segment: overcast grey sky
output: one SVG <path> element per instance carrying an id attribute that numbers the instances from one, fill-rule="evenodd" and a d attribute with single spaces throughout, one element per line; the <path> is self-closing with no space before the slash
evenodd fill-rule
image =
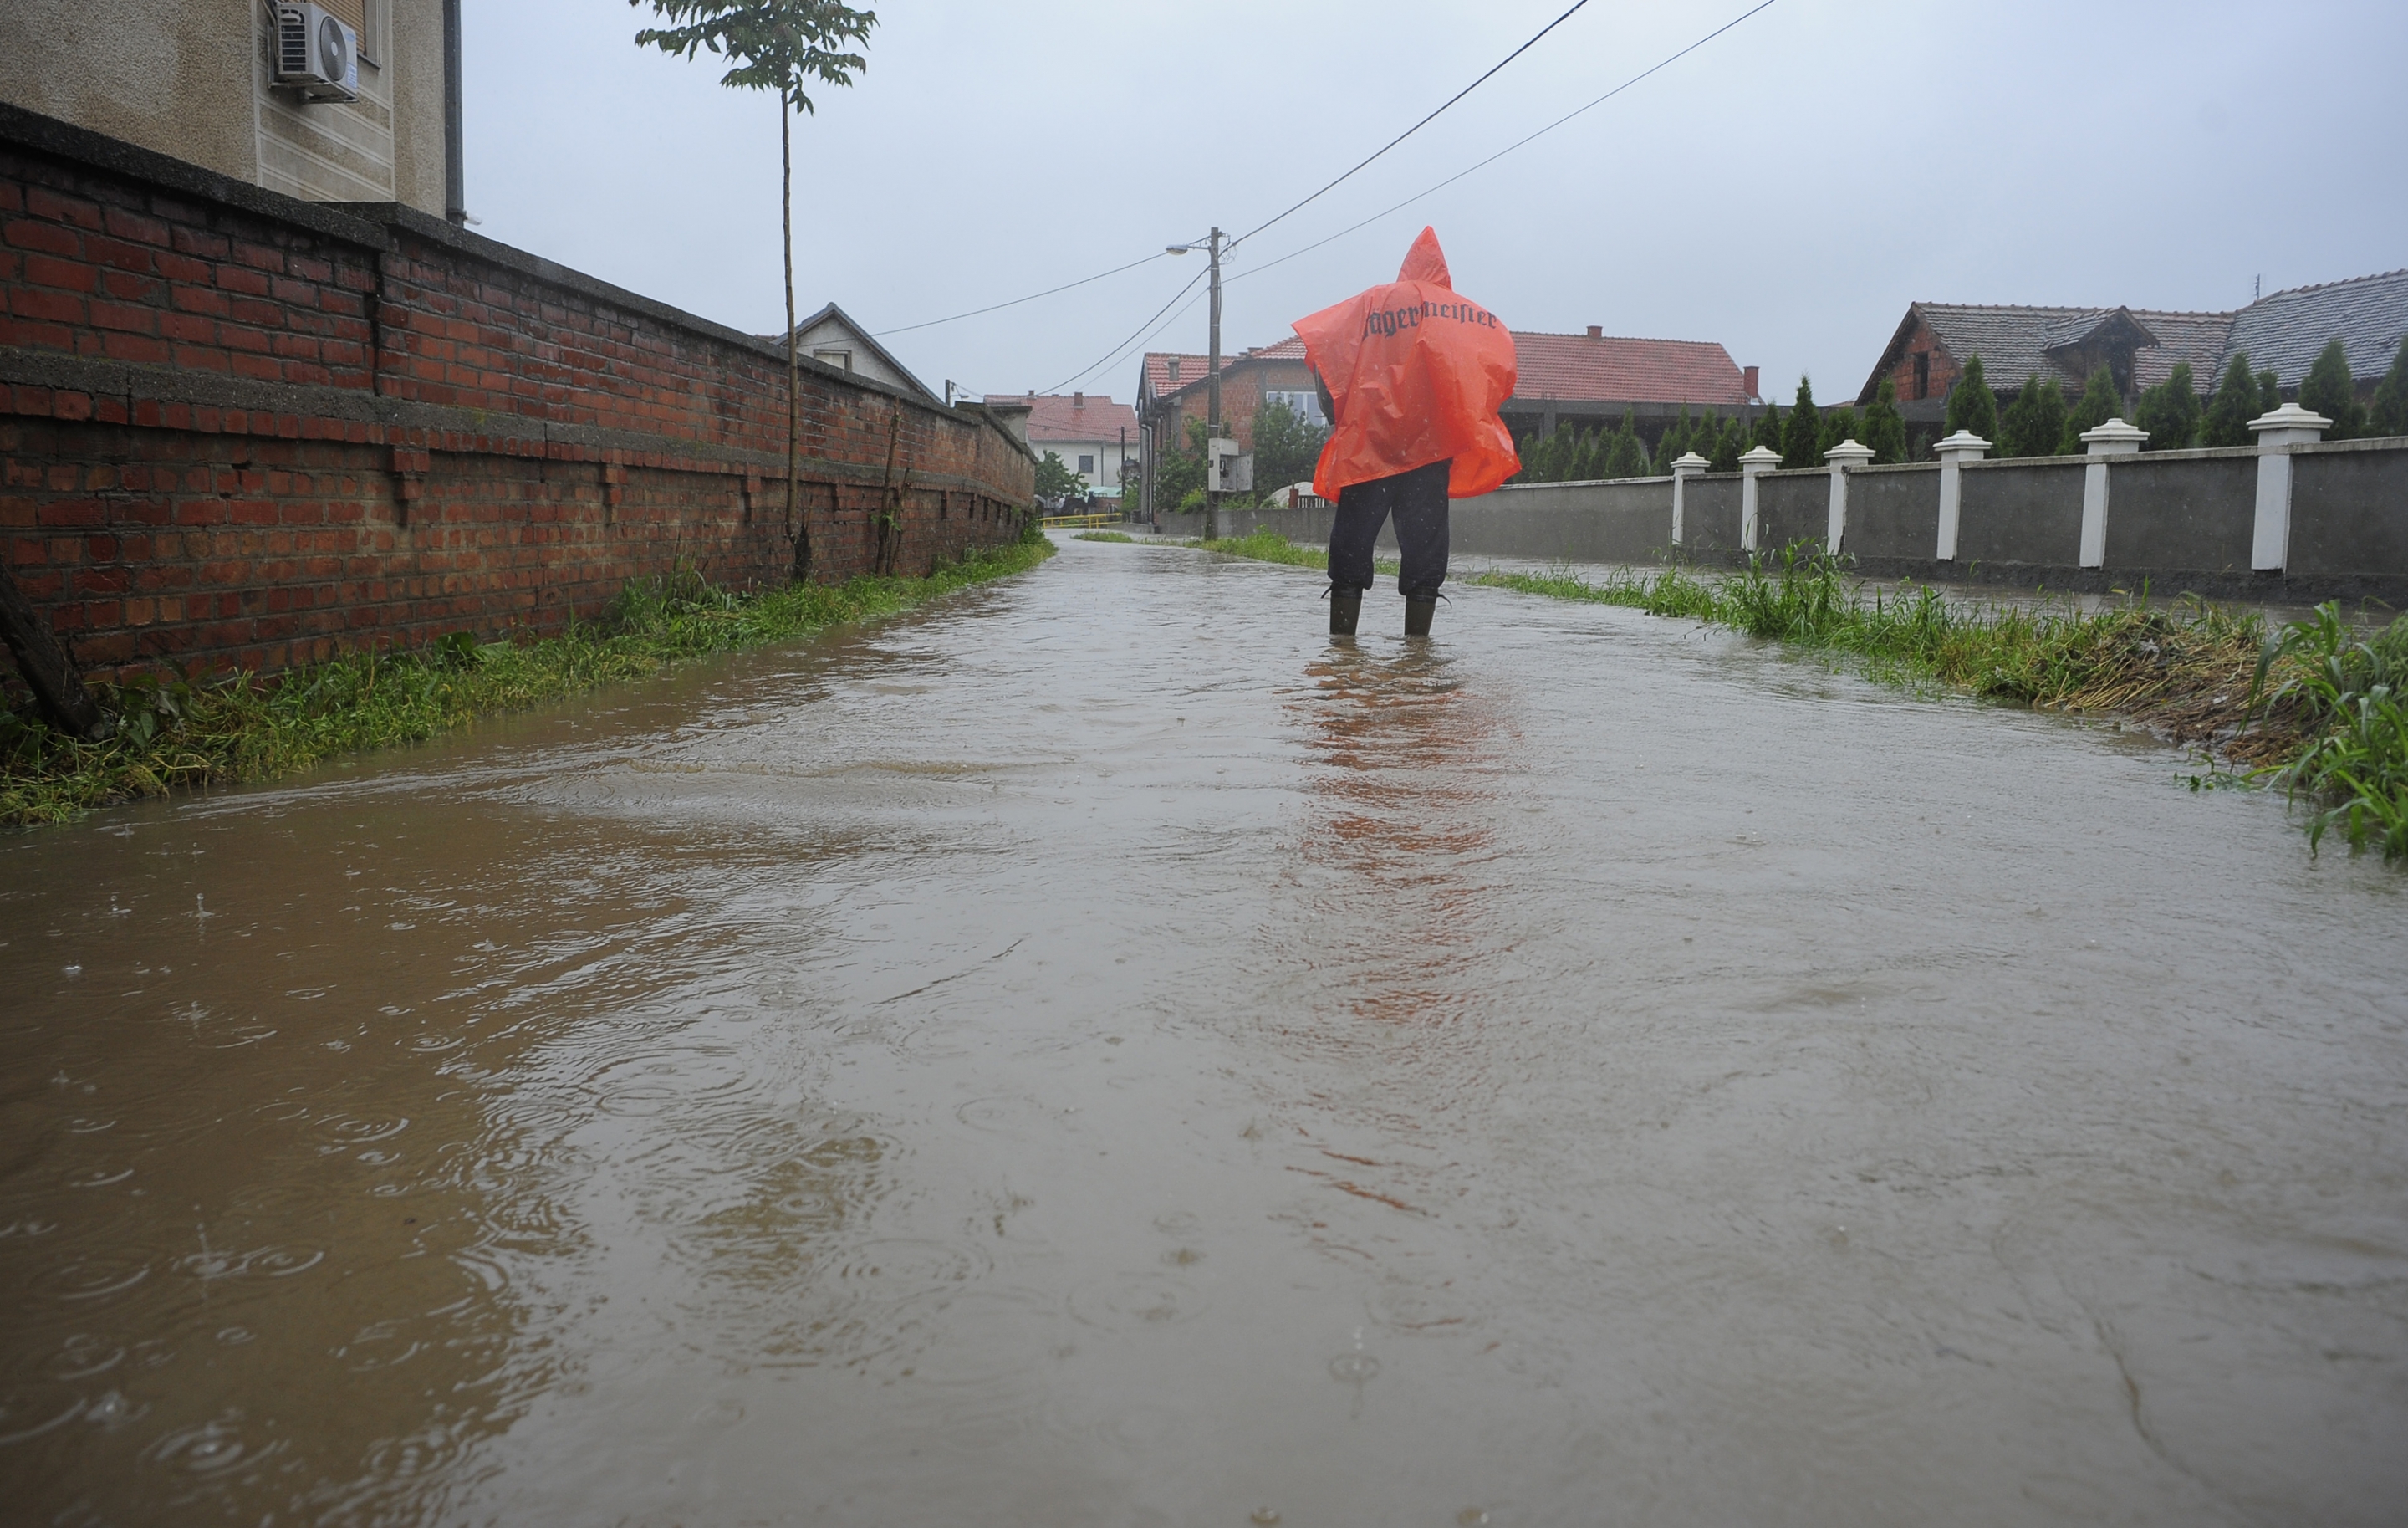
<path id="1" fill-rule="evenodd" d="M 1910 299 L 2227 310 L 2266 291 L 2408 266 L 2407 7 L 2398 4 L 1919 4 L 1898 0 L 1784 0 L 1587 115 L 1407 209 L 1273 268 L 1258 268 L 1442 179 L 1602 93 L 1749 8 L 1755 0 L 1594 1 L 1536 48 L 1369 171 L 1235 252 L 1224 321 L 1229 350 L 1284 339 L 1288 321 L 1391 276 L 1415 231 L 1435 224 L 1461 289 L 1520 328 L 1719 340 L 1784 401 L 1804 369 L 1825 401 L 1855 394 Z M 1412 123 L 1561 11 L 1570 0 L 1081 0 L 1015 5 L 904 0 L 880 7 L 866 75 L 796 124 L 797 300 L 806 312 L 833 298 L 874 331 L 912 324 L 1084 276 L 1206 231 L 1250 229 Z M 466 8 L 467 201 L 487 235 L 734 326 L 774 333 L 781 318 L 775 102 L 716 84 L 723 66 L 634 48 L 641 13 L 616 0 L 472 0 Z M 1051 389 L 1108 354 L 1198 268 L 1194 257 L 1160 259 L 1055 298 L 885 339 L 933 388 L 951 378 L 976 393 Z M 1203 350 L 1200 301 L 1146 348 Z M 1127 401 L 1138 366 L 1133 354 L 1077 384 Z"/>

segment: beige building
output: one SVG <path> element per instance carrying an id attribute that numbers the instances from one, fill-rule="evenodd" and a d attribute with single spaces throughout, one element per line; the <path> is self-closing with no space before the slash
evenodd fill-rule
<path id="1" fill-rule="evenodd" d="M 796 325 L 798 353 L 828 366 L 910 391 L 932 402 L 939 401 L 933 392 L 833 301 Z"/>
<path id="2" fill-rule="evenodd" d="M 458 217 L 458 0 L 319 0 L 309 20 L 346 24 L 358 38 L 355 100 L 312 98 L 303 89 L 275 82 L 280 11 L 296 8 L 266 0 L 0 0 L 0 100 L 272 190 L 310 200 L 403 203 L 438 217 Z"/>

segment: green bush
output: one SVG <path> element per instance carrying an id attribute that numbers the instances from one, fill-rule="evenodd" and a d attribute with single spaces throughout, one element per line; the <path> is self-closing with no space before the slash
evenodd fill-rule
<path id="1" fill-rule="evenodd" d="M 2057 381 L 2032 374 L 2000 414 L 1997 454 L 2000 458 L 2055 455 L 2063 436 L 2068 411 Z"/>
<path id="2" fill-rule="evenodd" d="M 2366 434 L 2366 410 L 2356 395 L 2356 388 L 2342 339 L 2334 339 L 2322 350 L 2301 384 L 2299 400 L 2302 408 L 2331 420 L 2331 427 L 2325 432 L 2324 439 L 2336 440 L 2357 439 Z"/>
<path id="3" fill-rule="evenodd" d="M 2369 421 L 2369 433 L 2375 436 L 2408 436 L 2408 338 L 2403 338 L 2387 372 L 2374 393 Z"/>
<path id="4" fill-rule="evenodd" d="M 1792 411 L 1778 445 L 1783 454 L 1783 468 L 1809 468 L 1821 465 L 1820 454 L 1822 447 L 1821 420 L 1812 393 L 1810 378 L 1801 374 Z"/>
<path id="5" fill-rule="evenodd" d="M 2200 434 L 2202 410 L 2197 396 L 2192 370 L 2187 362 L 2177 363 L 2166 380 L 2143 392 L 2138 403 L 2134 424 L 2150 433 L 2143 448 L 2152 452 L 2188 449 Z"/>
<path id="6" fill-rule="evenodd" d="M 1761 446 L 1777 452 L 1783 449 L 1785 425 L 1776 404 L 1768 401 L 1763 411 L 1755 422 L 1752 438 L 1752 446 L 1742 446 L 1742 451 Z"/>
<path id="7" fill-rule="evenodd" d="M 1719 423 L 1712 452 L 1708 453 L 1711 469 L 1717 472 L 1735 472 L 1741 470 L 1740 455 L 1751 445 L 1751 439 L 1743 421 L 1733 418 Z"/>
<path id="8" fill-rule="evenodd" d="M 1644 476 L 1648 467 L 1647 454 L 1636 432 L 1634 412 L 1627 408 L 1621 424 L 1606 444 L 1602 460 L 1598 463 L 1595 477 L 1609 480 Z"/>
<path id="9" fill-rule="evenodd" d="M 2246 352 L 2236 353 L 2206 408 L 2200 430 L 2201 444 L 2214 449 L 2251 445 L 2254 440 L 2247 423 L 2261 412 L 2259 386 L 2251 371 Z"/>
<path id="10" fill-rule="evenodd" d="M 1047 450 L 1037 464 L 1035 478 L 1035 492 L 1040 498 L 1083 493 L 1086 486 L 1084 479 L 1068 468 L 1063 459 L 1056 452 Z"/>
<path id="11" fill-rule="evenodd" d="M 1255 488 L 1268 494 L 1312 477 L 1328 434 L 1281 400 L 1270 401 L 1255 413 L 1252 428 Z"/>
<path id="12" fill-rule="evenodd" d="M 1962 373 L 1949 394 L 1945 414 L 1946 433 L 1968 431 L 1983 440 L 1996 441 L 1999 438 L 1999 418 L 1995 396 L 1986 382 L 1982 359 L 1977 353 L 1969 358 Z"/>
<path id="13" fill-rule="evenodd" d="M 1908 457 L 1907 436 L 1903 418 L 1897 405 L 1894 381 L 1885 374 L 1877 387 L 1876 395 L 1866 414 L 1862 442 L 1875 451 L 1874 465 L 1902 464 Z"/>
<path id="14" fill-rule="evenodd" d="M 2108 368 L 2100 366 L 2092 372 L 2082 395 L 2070 409 L 2057 450 L 2057 454 L 2083 454 L 2087 449 L 2080 435 L 2123 414 L 2124 408 L 2122 397 Z"/>

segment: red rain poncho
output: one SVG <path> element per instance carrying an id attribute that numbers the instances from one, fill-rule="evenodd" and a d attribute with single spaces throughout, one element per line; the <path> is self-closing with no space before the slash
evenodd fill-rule
<path id="1" fill-rule="evenodd" d="M 1314 470 L 1315 494 L 1334 501 L 1344 487 L 1450 459 L 1449 497 L 1469 497 L 1493 491 L 1521 467 L 1512 439 L 1498 413 L 1516 384 L 1515 351 L 1509 332 L 1496 316 L 1455 294 L 1433 228 L 1425 227 L 1409 252 L 1394 283 L 1375 287 L 1293 324 L 1336 407 L 1337 420 Z"/>

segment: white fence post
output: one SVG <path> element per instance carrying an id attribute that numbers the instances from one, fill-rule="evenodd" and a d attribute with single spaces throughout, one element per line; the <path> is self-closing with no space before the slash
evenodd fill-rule
<path id="1" fill-rule="evenodd" d="M 1961 468 L 1964 463 L 1981 459 L 1993 443 L 1961 428 L 1934 444 L 1941 465 L 1936 561 L 1953 563 L 1956 558 L 1961 513 L 1962 484 Z"/>
<path id="2" fill-rule="evenodd" d="M 1708 460 L 1692 451 L 1671 462 L 1672 493 L 1671 544 L 1677 547 L 1684 542 L 1684 487 L 1687 481 L 1704 471 L 1711 466 Z"/>
<path id="3" fill-rule="evenodd" d="M 2106 457 L 2137 454 L 2149 434 L 2117 417 L 2080 435 L 2090 458 L 2086 468 L 2078 563 L 2083 568 L 2103 567 L 2109 496 L 2109 468 Z"/>
<path id="4" fill-rule="evenodd" d="M 2286 566 L 2292 478 L 2292 458 L 2287 446 L 2317 442 L 2333 421 L 2290 402 L 2248 423 L 2256 436 L 2258 454 L 2252 557 L 2252 570 L 2281 570 Z"/>
<path id="5" fill-rule="evenodd" d="M 1845 532 L 1847 511 L 1848 475 L 1854 469 L 1868 465 L 1876 454 L 1871 448 L 1848 438 L 1825 453 L 1829 473 L 1829 495 L 1827 528 L 1827 555 L 1837 556 L 1841 551 Z"/>
<path id="6" fill-rule="evenodd" d="M 1753 553 L 1758 550 L 1759 533 L 1759 479 L 1762 474 L 1778 467 L 1782 454 L 1769 447 L 1759 445 L 1742 454 L 1740 458 L 1743 474 L 1742 541 L 1742 550 Z"/>

